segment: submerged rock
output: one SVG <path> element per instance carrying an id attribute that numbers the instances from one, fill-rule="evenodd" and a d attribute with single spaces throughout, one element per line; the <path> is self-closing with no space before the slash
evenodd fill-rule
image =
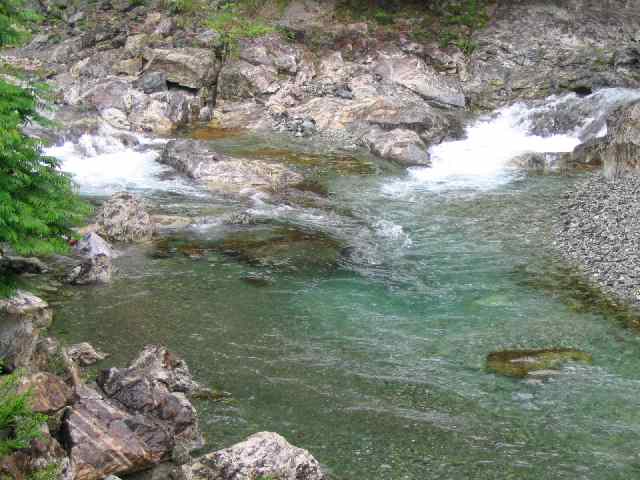
<path id="1" fill-rule="evenodd" d="M 270 192 L 281 192 L 302 181 L 302 176 L 281 165 L 266 162 L 259 160 L 241 159 L 228 157 L 210 149 L 206 142 L 182 139 L 169 142 L 164 148 L 160 161 L 193 178 L 204 183 L 211 189 L 239 193 L 246 191 L 251 192 L 262 190 Z"/>
<path id="2" fill-rule="evenodd" d="M 47 303 L 30 293 L 19 290 L 10 299 L 0 299 L 0 359 L 4 368 L 12 369 L 29 367 L 40 335 L 40 331 L 49 327 L 52 321 L 52 313 Z"/>
<path id="3" fill-rule="evenodd" d="M 100 233 L 109 240 L 121 242 L 138 242 L 150 240 L 154 232 L 154 226 L 142 202 L 134 195 L 127 192 L 120 192 L 111 196 L 101 207 L 98 211 L 96 217 L 96 222 Z"/>
<path id="4" fill-rule="evenodd" d="M 507 376 L 516 377 L 525 377 L 529 375 L 545 371 L 547 373 L 567 362 L 572 362 L 592 363 L 592 358 L 590 354 L 574 349 L 543 349 L 539 350 L 520 350 L 492 352 L 487 357 L 487 369 L 492 372 Z"/>
<path id="5" fill-rule="evenodd" d="M 280 435 L 270 432 L 261 432 L 251 436 L 246 440 L 229 448 L 212 453 L 199 458 L 191 464 L 182 467 L 182 476 L 191 480 L 247 480 L 271 478 L 281 480 L 326 480 L 327 478 L 316 459 L 307 451 L 293 446 Z"/>

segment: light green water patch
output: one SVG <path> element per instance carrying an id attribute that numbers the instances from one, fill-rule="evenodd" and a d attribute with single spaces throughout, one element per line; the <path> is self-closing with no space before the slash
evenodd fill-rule
<path id="1" fill-rule="evenodd" d="M 123 366 L 147 343 L 163 343 L 186 359 L 199 381 L 232 394 L 232 401 L 197 403 L 209 450 L 227 446 L 259 430 L 277 430 L 295 444 L 310 450 L 338 480 L 365 478 L 395 479 L 605 479 L 636 478 L 640 472 L 637 451 L 640 429 L 640 339 L 634 332 L 611 320 L 609 311 L 573 309 L 553 286 L 546 290 L 526 280 L 531 270 L 541 277 L 557 274 L 553 256 L 549 257 L 551 205 L 569 181 L 559 177 L 529 177 L 488 190 L 415 188 L 406 192 L 388 191 L 388 180 L 371 176 L 336 177 L 330 184 L 332 206 L 349 211 L 349 218 L 328 212 L 304 215 L 284 207 L 273 212 L 279 221 L 240 230 L 224 224 L 198 233 L 199 242 L 217 246 L 232 238 L 230 250 L 260 252 L 255 258 L 269 257 L 260 249 L 267 245 L 284 258 L 295 253 L 295 270 L 245 260 L 213 247 L 201 255 L 174 254 L 154 257 L 142 246 L 128 249 L 115 261 L 120 272 L 109 286 L 77 288 L 57 306 L 54 327 L 68 342 L 89 341 L 113 355 L 109 362 Z M 593 364 L 568 362 L 547 382 L 533 384 L 486 372 L 486 358 L 491 351 L 551 349 L 573 349 L 593 355 Z M 297 246 L 277 227 L 294 224 L 301 231 L 325 232 L 345 247 L 337 268 L 314 266 L 316 251 L 324 247 L 305 240 Z M 269 281 L 259 284 L 245 281 L 248 275 L 266 275 Z"/>

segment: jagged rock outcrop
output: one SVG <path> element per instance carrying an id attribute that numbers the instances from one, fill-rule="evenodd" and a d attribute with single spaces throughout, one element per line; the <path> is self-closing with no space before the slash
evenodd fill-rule
<path id="1" fill-rule="evenodd" d="M 327 478 L 317 461 L 308 451 L 295 447 L 289 443 L 280 435 L 270 432 L 261 432 L 251 436 L 246 440 L 231 447 L 201 457 L 192 463 L 182 467 L 182 478 L 192 480 L 250 480 L 258 478 L 276 478 L 280 480 L 326 480 Z"/>
<path id="2" fill-rule="evenodd" d="M 29 367 L 40 335 L 40 331 L 49 327 L 52 320 L 52 313 L 47 303 L 30 293 L 19 290 L 9 299 L 0 299 L 0 358 L 4 367 L 9 369 Z"/>
<path id="3" fill-rule="evenodd" d="M 640 46 L 637 41 L 637 33 L 640 29 L 640 17 L 635 3 L 624 0 L 599 1 L 593 0 L 564 0 L 553 2 L 533 0 L 515 0 L 497 3 L 490 13 L 491 20 L 486 28 L 480 29 L 474 34 L 472 40 L 475 47 L 470 59 L 463 85 L 464 92 L 474 106 L 486 109 L 493 109 L 520 99 L 546 97 L 553 93 L 568 91 L 588 93 L 599 88 L 616 86 L 639 87 L 640 83 L 637 67 L 640 62 Z"/>
<path id="4" fill-rule="evenodd" d="M 590 167 L 602 167 L 606 178 L 612 179 L 619 178 L 631 173 L 638 173 L 640 169 L 640 100 L 618 108 L 607 119 L 607 134 L 603 137 L 593 139 L 580 145 L 571 153 L 562 156 L 563 165 L 568 168 L 575 169 Z"/>
<path id="5" fill-rule="evenodd" d="M 154 232 L 154 227 L 142 201 L 133 194 L 126 192 L 120 192 L 113 195 L 101 206 L 96 215 L 96 223 L 100 234 L 111 241 L 124 242 L 138 242 L 150 240 Z"/>
<path id="6" fill-rule="evenodd" d="M 187 398 L 187 394 L 191 394 L 201 388 L 193 380 L 184 361 L 159 346 L 147 346 L 128 368 L 121 369 L 113 368 L 103 371 L 98 378 L 98 384 L 101 390 L 94 390 L 84 385 L 77 389 L 79 398 L 65 418 L 63 431 L 70 453 L 71 464 L 75 480 L 99 480 L 111 474 L 126 474 L 146 469 L 172 457 L 175 450 L 189 451 L 202 445 L 195 409 Z"/>

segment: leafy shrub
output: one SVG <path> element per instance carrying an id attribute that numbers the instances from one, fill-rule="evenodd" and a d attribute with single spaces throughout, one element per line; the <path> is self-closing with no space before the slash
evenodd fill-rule
<path id="1" fill-rule="evenodd" d="M 16 450 L 28 447 L 32 439 L 41 436 L 40 426 L 47 421 L 47 417 L 33 412 L 29 405 L 30 393 L 18 394 L 17 390 L 19 379 L 17 372 L 0 377 L 0 457 L 7 455 Z"/>

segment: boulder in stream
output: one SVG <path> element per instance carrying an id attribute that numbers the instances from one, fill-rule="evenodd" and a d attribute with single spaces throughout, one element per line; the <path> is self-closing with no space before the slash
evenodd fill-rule
<path id="1" fill-rule="evenodd" d="M 261 432 L 253 435 L 244 441 L 225 449 L 201 457 L 192 463 L 182 467 L 182 478 L 187 478 L 191 480 L 247 480 L 271 478 L 281 480 L 326 480 L 327 478 L 316 459 L 308 451 L 296 447 L 287 442 L 282 436 L 271 432 Z"/>
<path id="2" fill-rule="evenodd" d="M 98 211 L 96 221 L 100 233 L 106 238 L 112 241 L 123 242 L 138 242 L 150 240 L 154 233 L 155 228 L 148 213 L 147 212 L 143 203 L 139 198 L 132 194 L 127 192 L 120 192 L 111 196 L 101 207 Z"/>
<path id="3" fill-rule="evenodd" d="M 113 253 L 110 245 L 96 233 L 90 232 L 85 235 L 75 246 L 75 251 L 84 258 L 82 262 L 74 267 L 67 277 L 67 281 L 73 284 L 109 283 L 111 279 L 113 270 L 112 259 L 113 261 Z"/>

